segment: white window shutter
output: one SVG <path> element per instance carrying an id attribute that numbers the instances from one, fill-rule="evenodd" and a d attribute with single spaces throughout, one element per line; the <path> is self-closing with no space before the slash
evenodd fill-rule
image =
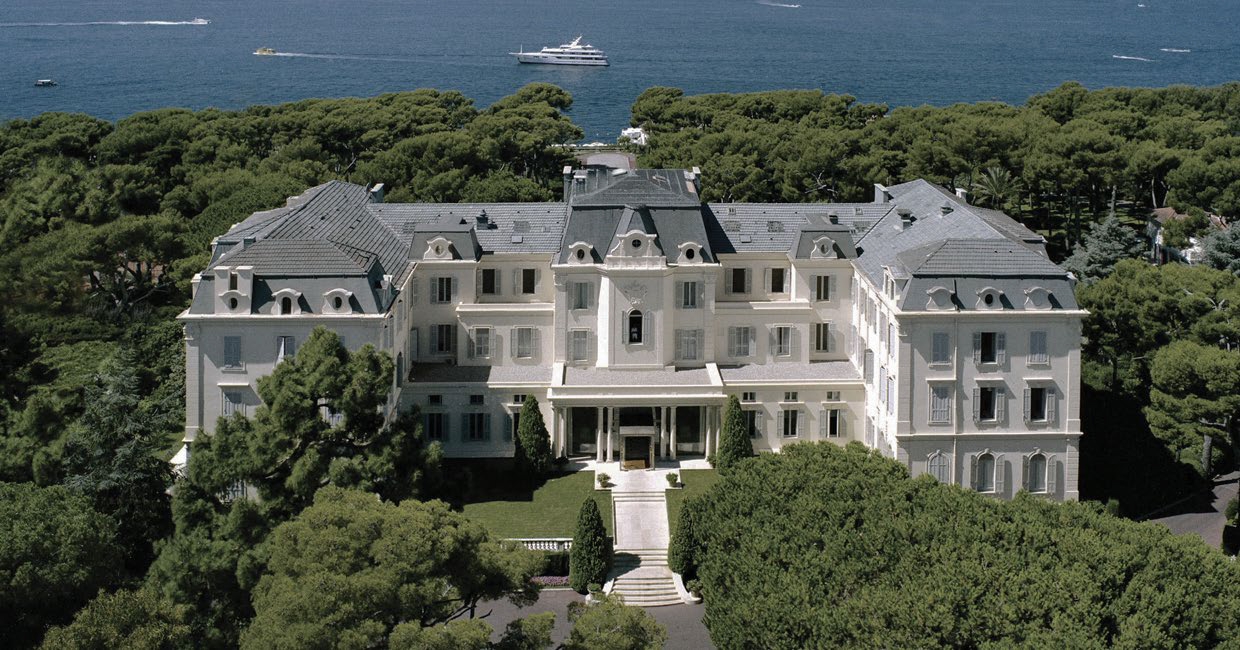
<path id="1" fill-rule="evenodd" d="M 737 357 L 737 327 L 727 327 L 728 349 L 728 357 Z"/>
<path id="2" fill-rule="evenodd" d="M 981 364 L 981 345 L 982 336 L 980 332 L 975 332 L 973 335 L 973 352 L 974 364 Z"/>
<path id="3" fill-rule="evenodd" d="M 760 437 L 763 433 L 764 417 L 764 410 L 759 409 L 755 413 L 754 421 L 755 423 L 755 429 Z"/>
<path id="4" fill-rule="evenodd" d="M 1023 390 L 1023 399 L 1024 421 L 1029 423 L 1031 420 L 1031 389 L 1027 387 Z"/>
<path id="5" fill-rule="evenodd" d="M 534 289 L 537 293 L 538 288 L 541 284 L 541 269 L 535 267 L 535 272 Z"/>
<path id="6" fill-rule="evenodd" d="M 742 293 L 748 293 L 751 291 L 752 277 L 752 269 L 746 268 L 744 271 L 744 285 L 742 288 Z"/>
<path id="7" fill-rule="evenodd" d="M 798 413 L 796 417 L 796 434 L 799 438 L 802 434 L 803 430 L 803 422 L 804 418 Z"/>
<path id="8" fill-rule="evenodd" d="M 539 342 L 540 330 L 536 327 L 531 330 L 531 359 L 539 359 Z"/>
<path id="9" fill-rule="evenodd" d="M 736 293 L 733 285 L 733 273 L 731 269 L 727 269 L 724 274 L 725 284 L 725 293 Z"/>
<path id="10" fill-rule="evenodd" d="M 511 358 L 517 358 L 518 338 L 518 329 L 514 327 L 509 329 L 510 355 Z"/>
<path id="11" fill-rule="evenodd" d="M 764 292 L 769 292 L 771 283 L 772 268 L 764 268 L 764 278 L 763 282 Z"/>
<path id="12" fill-rule="evenodd" d="M 784 269 L 782 289 L 784 293 L 790 293 L 791 273 L 791 269 Z"/>
<path id="13" fill-rule="evenodd" d="M 842 438 L 846 436 L 846 421 L 847 423 L 846 411 L 842 410 L 841 409 L 837 417 L 837 428 L 838 436 Z"/>
<path id="14" fill-rule="evenodd" d="M 972 401 L 973 419 L 975 423 L 980 422 L 980 389 L 975 387 L 972 393 Z"/>
<path id="15" fill-rule="evenodd" d="M 705 282 L 701 281 L 695 282 L 696 290 L 696 301 L 695 308 L 700 309 L 705 309 L 705 297 L 704 292 Z"/>
<path id="16" fill-rule="evenodd" d="M 748 341 L 747 356 L 756 356 L 756 327 L 751 326 L 747 328 L 748 336 Z"/>
<path id="17" fill-rule="evenodd" d="M 786 417 L 784 411 L 780 411 L 778 416 L 777 431 L 779 437 L 784 437 L 785 433 L 785 427 Z"/>
<path id="18" fill-rule="evenodd" d="M 828 411 L 824 408 L 820 414 L 820 438 L 825 440 L 828 436 Z"/>
<path id="19" fill-rule="evenodd" d="M 830 275 L 832 276 L 828 276 L 828 296 L 825 297 L 825 300 L 833 300 L 833 297 L 836 293 L 836 279 L 835 275 Z"/>
<path id="20" fill-rule="evenodd" d="M 776 354 L 778 342 L 778 338 L 777 334 L 778 328 L 772 325 L 769 329 L 769 356 L 774 357 Z"/>
<path id="21" fill-rule="evenodd" d="M 1007 397 L 1005 388 L 996 388 L 994 393 L 995 397 L 995 409 L 996 421 L 1002 423 L 1006 423 L 1006 405 Z"/>
<path id="22" fill-rule="evenodd" d="M 1006 354 L 1005 335 L 1002 331 L 995 334 L 996 348 L 996 359 L 998 364 L 1002 366 L 1006 363 Z"/>
<path id="23" fill-rule="evenodd" d="M 521 269 L 514 269 L 512 276 L 512 293 L 515 295 L 520 295 L 522 287 L 521 286 L 521 277 L 522 273 Z"/>
<path id="24" fill-rule="evenodd" d="M 1046 478 L 1046 484 L 1047 492 L 1052 495 L 1057 495 L 1057 461 L 1055 456 L 1051 455 L 1045 455 L 1046 460 L 1045 464 L 1047 473 Z"/>
<path id="25" fill-rule="evenodd" d="M 432 277 L 428 279 L 428 285 L 429 289 L 428 294 L 430 303 L 435 303 L 439 302 L 437 288 L 437 277 Z"/>
<path id="26" fill-rule="evenodd" d="M 1046 388 L 1044 396 L 1045 404 L 1045 413 L 1047 422 L 1051 424 L 1056 424 L 1056 407 L 1057 397 L 1055 388 Z"/>
<path id="27" fill-rule="evenodd" d="M 829 322 L 826 325 L 826 333 L 827 339 L 825 348 L 827 352 L 831 353 L 835 352 L 835 327 L 833 323 Z"/>
<path id="28" fill-rule="evenodd" d="M 479 267 L 475 272 L 475 296 L 479 296 L 483 295 L 483 270 Z"/>
<path id="29" fill-rule="evenodd" d="M 1029 490 L 1030 486 L 1030 474 L 1029 476 L 1030 459 L 1030 455 L 1022 455 L 1022 489 Z"/>
<path id="30" fill-rule="evenodd" d="M 410 296 L 409 300 L 411 305 L 417 304 L 419 291 L 418 288 L 418 283 L 416 280 L 409 283 L 410 285 Z"/>
<path id="31" fill-rule="evenodd" d="M 684 358 L 684 330 L 676 330 L 674 333 L 674 358 L 680 360 Z"/>
<path id="32" fill-rule="evenodd" d="M 586 337 L 586 360 L 588 361 L 595 358 L 594 347 L 595 346 L 596 338 L 593 332 L 587 332 Z"/>
<path id="33" fill-rule="evenodd" d="M 1005 491 L 1004 483 L 1005 475 L 1005 469 L 1004 458 L 1002 454 L 994 454 L 994 472 L 995 470 L 994 482 L 995 494 L 1002 495 Z"/>
<path id="34" fill-rule="evenodd" d="M 685 307 L 685 303 L 684 299 L 685 293 L 685 282 L 677 281 L 673 284 L 675 288 L 674 293 L 674 309 L 681 309 Z"/>
<path id="35" fill-rule="evenodd" d="M 790 356 L 797 357 L 799 353 L 800 343 L 800 329 L 794 326 L 789 328 L 789 348 Z"/>
<path id="36" fill-rule="evenodd" d="M 695 360 L 703 360 L 705 357 L 705 329 L 699 329 L 694 331 L 695 341 Z"/>

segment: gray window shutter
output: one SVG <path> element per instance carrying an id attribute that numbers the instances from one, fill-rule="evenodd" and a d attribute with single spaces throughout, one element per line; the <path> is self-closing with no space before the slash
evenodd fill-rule
<path id="1" fill-rule="evenodd" d="M 534 277 L 535 277 L 534 286 L 535 293 L 537 293 L 538 289 L 541 285 L 541 268 L 534 268 L 535 272 Z"/>
<path id="2" fill-rule="evenodd" d="M 415 281 L 410 282 L 410 296 L 409 300 L 411 305 L 417 304 L 419 291 L 418 288 L 418 283 L 415 279 Z"/>
<path id="3" fill-rule="evenodd" d="M 790 356 L 796 357 L 799 353 L 800 343 L 800 329 L 794 326 L 789 328 L 790 335 L 789 340 L 789 348 Z"/>
<path id="4" fill-rule="evenodd" d="M 830 301 L 836 293 L 836 277 L 832 275 L 828 277 L 828 295 L 823 299 Z"/>
<path id="5" fill-rule="evenodd" d="M 1046 484 L 1047 492 L 1052 495 L 1057 495 L 1057 462 L 1054 456 L 1046 455 Z"/>
<path id="6" fill-rule="evenodd" d="M 842 438 L 846 436 L 846 425 L 847 419 L 845 410 L 841 409 L 837 417 L 837 426 L 838 436 Z"/>
<path id="7" fill-rule="evenodd" d="M 521 295 L 521 280 L 522 270 L 518 268 L 519 269 L 514 269 L 512 277 L 512 291 L 513 295 Z"/>
<path id="8" fill-rule="evenodd" d="M 467 442 L 469 439 L 469 434 L 468 430 L 469 426 L 469 413 L 461 413 L 458 417 L 459 437 L 462 442 Z M 450 418 L 450 415 L 445 414 L 445 418 Z M 451 436 L 446 434 L 445 438 L 449 438 Z"/>
<path id="9" fill-rule="evenodd" d="M 675 289 L 674 308 L 679 309 L 683 309 L 685 306 L 684 302 L 685 290 L 685 282 L 681 281 L 677 281 L 674 283 Z"/>
<path id="10" fill-rule="evenodd" d="M 744 271 L 744 287 L 742 287 L 742 293 L 748 293 L 751 291 L 752 277 L 752 269 L 746 268 Z"/>
<path id="11" fill-rule="evenodd" d="M 725 293 L 735 293 L 733 282 L 733 273 L 731 269 L 727 269 L 724 273 L 725 285 Z"/>
<path id="12" fill-rule="evenodd" d="M 996 421 L 1002 423 L 1006 423 L 1006 402 L 1007 400 L 1005 388 L 995 388 L 995 407 Z"/>
<path id="13" fill-rule="evenodd" d="M 836 347 L 834 343 L 836 338 L 835 333 L 835 326 L 829 322 L 826 325 L 826 333 L 827 339 L 826 346 L 826 351 L 830 353 L 835 352 Z"/>
<path id="14" fill-rule="evenodd" d="M 828 410 L 822 409 L 820 416 L 820 438 L 825 440 L 828 436 Z"/>
<path id="15" fill-rule="evenodd" d="M 1045 398 L 1046 419 L 1049 424 L 1056 424 L 1056 405 L 1057 399 L 1056 390 L 1053 388 L 1045 388 Z"/>
<path id="16" fill-rule="evenodd" d="M 802 435 L 803 429 L 803 421 L 805 418 L 798 412 L 796 416 L 796 432 L 795 432 L 798 437 Z"/>
<path id="17" fill-rule="evenodd" d="M 488 413 L 483 415 L 483 440 L 491 440 L 492 415 Z"/>
<path id="18" fill-rule="evenodd" d="M 755 424 L 755 429 L 760 437 L 763 432 L 764 418 L 764 410 L 761 409 L 756 411 L 754 420 Z"/>
<path id="19" fill-rule="evenodd" d="M 777 420 L 777 433 L 780 438 L 785 437 L 785 428 L 786 416 L 784 410 L 779 410 Z"/>
<path id="20" fill-rule="evenodd" d="M 791 269 L 784 269 L 783 277 L 783 281 L 782 288 L 784 293 L 789 293 L 791 280 Z"/>
<path id="21" fill-rule="evenodd" d="M 435 303 L 439 302 L 438 298 L 437 287 L 437 277 L 430 277 L 428 280 L 428 301 L 431 303 Z"/>
<path id="22" fill-rule="evenodd" d="M 774 357 L 777 352 L 778 337 L 777 334 L 778 328 L 774 326 L 769 328 L 769 356 Z"/>
<path id="23" fill-rule="evenodd" d="M 980 389 L 975 387 L 972 393 L 972 401 L 973 419 L 975 423 L 980 422 Z"/>
<path id="24" fill-rule="evenodd" d="M 696 287 L 696 303 L 695 308 L 700 309 L 705 309 L 705 297 L 704 292 L 705 282 L 701 281 L 697 281 L 695 285 Z"/>
<path id="25" fill-rule="evenodd" d="M 674 335 L 675 359 L 679 360 L 683 359 L 684 352 L 683 347 L 684 330 L 675 330 Z"/>
<path id="26" fill-rule="evenodd" d="M 978 483 L 978 454 L 970 454 L 970 488 L 977 489 Z"/>
<path id="27" fill-rule="evenodd" d="M 728 351 L 728 357 L 737 357 L 737 329 L 734 327 L 727 327 Z"/>
<path id="28" fill-rule="evenodd" d="M 975 364 L 981 364 L 981 344 L 982 336 L 980 332 L 975 332 L 973 335 L 973 356 Z"/>
<path id="29" fill-rule="evenodd" d="M 536 360 L 539 356 L 539 341 L 540 331 L 537 327 L 533 327 L 531 333 L 531 358 Z"/>
<path id="30" fill-rule="evenodd" d="M 507 442 L 512 440 L 513 418 L 512 414 L 505 412 L 502 423 L 504 427 L 502 433 L 502 440 Z"/>
<path id="31" fill-rule="evenodd" d="M 455 324 L 451 324 L 449 329 L 450 335 L 450 350 L 454 353 L 457 351 L 458 329 Z"/>
<path id="32" fill-rule="evenodd" d="M 479 296 L 483 295 L 483 270 L 479 267 L 475 272 L 475 296 Z"/>
<path id="33" fill-rule="evenodd" d="M 1003 454 L 994 454 L 994 472 L 995 470 L 994 483 L 995 493 L 1002 496 L 1005 492 L 1004 482 L 1005 476 L 1005 464 Z"/>
<path id="34" fill-rule="evenodd" d="M 435 325 L 431 325 L 429 328 L 429 352 L 432 356 L 438 352 L 438 341 L 439 327 Z"/>
<path id="35" fill-rule="evenodd" d="M 705 330 L 699 329 L 695 331 L 696 355 L 694 360 L 703 360 L 705 357 Z"/>
<path id="36" fill-rule="evenodd" d="M 475 330 L 471 329 L 467 331 L 467 356 L 472 359 L 476 357 L 476 351 Z"/>
<path id="37" fill-rule="evenodd" d="M 995 334 L 996 346 L 996 359 L 998 364 L 1002 366 L 1006 363 L 1006 354 L 1005 335 L 1002 331 Z"/>
<path id="38" fill-rule="evenodd" d="M 756 328 L 750 325 L 746 330 L 748 338 L 748 343 L 747 356 L 756 356 Z"/>
<path id="39" fill-rule="evenodd" d="M 1022 489 L 1029 490 L 1030 486 L 1029 474 L 1030 458 L 1029 454 L 1022 456 Z"/>
<path id="40" fill-rule="evenodd" d="M 770 290 L 772 270 L 770 267 L 764 269 L 763 291 L 769 294 Z"/>
<path id="41" fill-rule="evenodd" d="M 514 327 L 509 329 L 510 357 L 516 359 L 517 358 L 518 340 L 518 329 Z"/>
<path id="42" fill-rule="evenodd" d="M 1024 422 L 1031 422 L 1031 389 L 1027 387 L 1023 391 Z"/>

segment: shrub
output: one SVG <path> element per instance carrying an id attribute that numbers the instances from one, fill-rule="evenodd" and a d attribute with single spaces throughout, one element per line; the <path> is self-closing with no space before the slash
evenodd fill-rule
<path id="1" fill-rule="evenodd" d="M 1240 515 L 1240 497 L 1238 497 L 1230 500 L 1227 504 L 1225 510 L 1225 518 L 1228 524 L 1233 525 L 1237 525 L 1237 520 Z"/>
<path id="2" fill-rule="evenodd" d="M 585 593 L 588 586 L 592 583 L 600 583 L 605 581 L 610 559 L 610 548 L 603 521 L 597 505 L 593 498 L 586 498 L 580 511 L 570 553 L 570 586 L 580 593 Z"/>
<path id="3" fill-rule="evenodd" d="M 696 579 L 693 579 L 686 582 L 685 583 L 686 590 L 690 592 L 694 597 L 701 597 L 701 589 L 702 585 L 700 580 Z"/>
<path id="4" fill-rule="evenodd" d="M 677 487 L 679 484 L 679 480 L 677 472 L 668 472 L 665 477 L 670 487 Z"/>
<path id="5" fill-rule="evenodd" d="M 694 527 L 692 501 L 684 503 L 678 514 L 677 528 L 670 541 L 668 553 L 668 564 L 671 570 L 687 578 L 693 578 L 696 574 L 696 570 L 694 554 L 697 544 Z"/>
<path id="6" fill-rule="evenodd" d="M 606 473 L 600 472 L 596 474 L 596 478 L 598 483 L 601 487 L 606 488 L 611 487 L 610 476 Z"/>
<path id="7" fill-rule="evenodd" d="M 754 452 L 747 425 L 738 398 L 734 395 L 730 395 L 725 408 L 722 430 L 720 436 L 718 452 L 713 464 L 722 472 L 729 470 L 743 459 L 754 456 Z"/>
<path id="8" fill-rule="evenodd" d="M 544 555 L 544 565 L 541 574 L 543 576 L 567 576 L 569 573 L 569 552 L 546 552 Z"/>
<path id="9" fill-rule="evenodd" d="M 514 447 L 514 468 L 521 477 L 534 481 L 546 475 L 553 461 L 549 435 L 537 399 L 532 395 L 527 395 L 520 412 L 520 419 Z"/>

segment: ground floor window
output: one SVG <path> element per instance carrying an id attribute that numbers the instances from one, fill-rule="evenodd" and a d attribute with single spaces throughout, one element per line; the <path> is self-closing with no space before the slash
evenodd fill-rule
<path id="1" fill-rule="evenodd" d="M 490 415 L 483 413 L 469 413 L 467 416 L 467 439 L 473 441 L 486 440 L 489 429 Z"/>
<path id="2" fill-rule="evenodd" d="M 424 416 L 424 432 L 428 440 L 444 440 L 446 414 L 440 413 L 426 413 Z"/>
<path id="3" fill-rule="evenodd" d="M 799 409 L 786 409 L 782 411 L 781 420 L 781 435 L 784 437 L 795 437 L 799 435 L 800 431 Z"/>
<path id="4" fill-rule="evenodd" d="M 949 475 L 947 457 L 941 453 L 935 453 L 929 458 L 928 469 L 931 476 L 940 483 L 949 483 Z"/>
<path id="5" fill-rule="evenodd" d="M 821 435 L 825 438 L 837 438 L 841 436 L 842 432 L 842 424 L 841 413 L 839 409 L 824 409 L 821 425 Z"/>
<path id="6" fill-rule="evenodd" d="M 742 412 L 744 417 L 746 429 L 750 438 L 756 438 L 760 437 L 761 431 L 761 412 L 757 410 L 746 410 Z"/>
<path id="7" fill-rule="evenodd" d="M 978 456 L 976 460 L 976 475 L 974 481 L 974 488 L 979 492 L 993 492 L 995 488 L 995 464 L 994 455 L 985 453 Z"/>
<path id="8" fill-rule="evenodd" d="M 1046 479 L 1047 469 L 1047 464 L 1045 456 L 1039 453 L 1030 457 L 1028 462 L 1027 477 L 1027 488 L 1029 492 L 1036 493 L 1042 493 L 1047 491 L 1047 483 Z"/>
<path id="9" fill-rule="evenodd" d="M 223 391 L 222 412 L 224 416 L 230 416 L 235 413 L 246 415 L 246 410 L 241 391 L 231 390 Z"/>

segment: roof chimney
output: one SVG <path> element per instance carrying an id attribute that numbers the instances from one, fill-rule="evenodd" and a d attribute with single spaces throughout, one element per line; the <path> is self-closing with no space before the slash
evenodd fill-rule
<path id="1" fill-rule="evenodd" d="M 484 208 L 476 217 L 476 223 L 479 228 L 485 229 L 489 228 L 489 218 Z"/>
<path id="2" fill-rule="evenodd" d="M 874 187 L 874 203 L 884 204 L 890 202 L 892 197 L 890 193 L 884 185 L 875 182 Z"/>
<path id="3" fill-rule="evenodd" d="M 968 196 L 968 192 L 963 188 L 955 188 L 955 195 L 963 202 L 967 202 Z"/>
<path id="4" fill-rule="evenodd" d="M 900 219 L 900 231 L 907 230 L 915 220 L 910 210 L 905 208 L 899 208 L 896 212 Z"/>
<path id="5" fill-rule="evenodd" d="M 573 175 L 573 170 L 571 166 L 564 166 L 562 171 L 563 185 L 563 201 L 568 202 L 570 198 L 572 187 L 571 187 Z"/>
<path id="6" fill-rule="evenodd" d="M 941 214 L 945 216 L 951 213 L 954 209 L 952 205 L 948 202 L 944 202 L 941 207 Z"/>
<path id="7" fill-rule="evenodd" d="M 839 221 L 839 216 L 834 212 L 829 212 L 827 216 L 829 223 L 833 224 L 838 225 Z"/>
<path id="8" fill-rule="evenodd" d="M 383 203 L 384 199 L 385 187 L 383 183 L 378 183 L 369 189 L 370 203 Z"/>
<path id="9" fill-rule="evenodd" d="M 692 184 L 696 192 L 700 194 L 701 190 L 701 171 L 699 166 L 693 166 L 690 171 Z"/>

